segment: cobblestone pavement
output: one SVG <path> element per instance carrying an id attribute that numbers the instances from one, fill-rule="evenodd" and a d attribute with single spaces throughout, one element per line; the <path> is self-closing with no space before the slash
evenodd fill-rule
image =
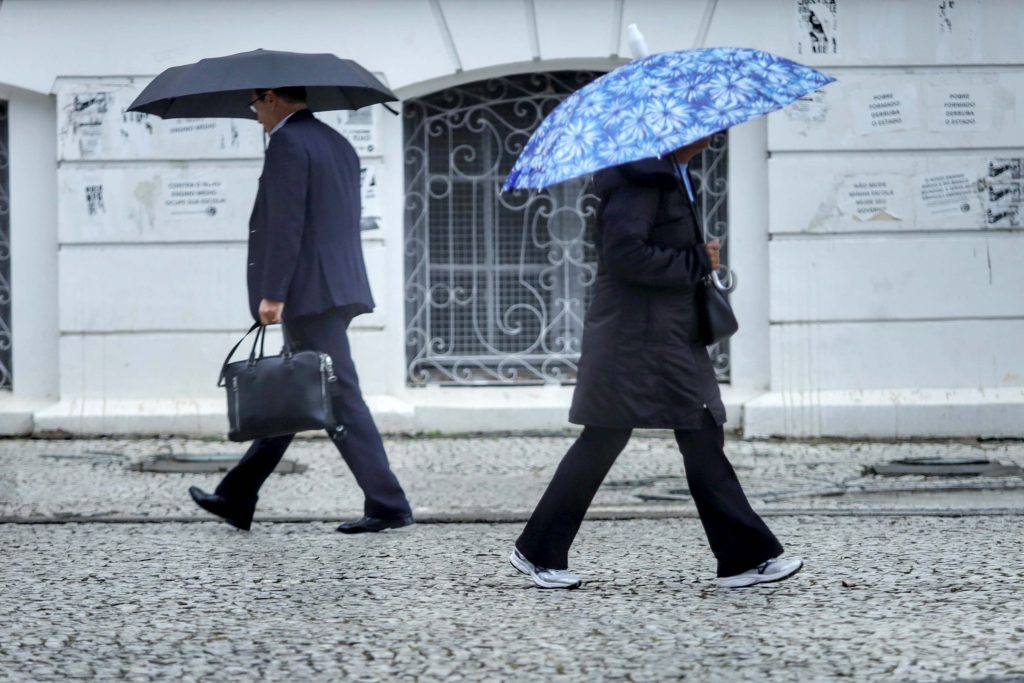
<path id="1" fill-rule="evenodd" d="M 795 510 L 947 509 L 952 507 L 1024 509 L 1024 478 L 1002 477 L 929 480 L 919 477 L 888 478 L 863 475 L 865 465 L 906 457 L 984 457 L 1024 466 L 1024 442 L 956 443 L 831 443 L 753 442 L 733 440 L 726 447 L 751 500 L 765 512 Z M 159 453 L 243 453 L 244 446 L 225 442 L 166 439 L 130 440 L 0 440 L 0 518 L 85 516 L 204 517 L 187 496 L 186 488 L 194 483 L 212 490 L 221 475 L 163 474 L 133 471 L 128 467 Z M 449 516 L 489 519 L 487 513 L 515 519 L 529 513 L 571 441 L 571 436 L 517 437 L 387 439 L 391 461 L 421 519 Z M 360 513 L 362 496 L 334 448 L 326 439 L 299 439 L 285 456 L 309 467 L 303 474 L 274 475 L 261 492 L 258 517 L 335 519 Z M 595 501 L 595 510 L 614 508 L 639 517 L 655 509 L 691 510 L 681 460 L 673 439 L 660 435 L 635 437 L 617 462 Z M 975 487 L 975 492 L 950 490 L 958 487 Z"/>
<path id="2" fill-rule="evenodd" d="M 587 583 L 578 591 L 537 591 L 507 565 L 505 557 L 519 524 L 426 524 L 374 536 L 344 537 L 322 523 L 257 525 L 248 535 L 218 523 L 0 525 L 4 556 L 0 576 L 0 679 L 15 681 L 113 680 L 234 681 L 271 680 L 412 680 L 861 681 L 1013 680 L 1024 676 L 1024 593 L 1020 518 L 1009 516 L 846 518 L 798 516 L 771 519 L 776 533 L 809 564 L 790 581 L 743 590 L 720 590 L 712 583 L 712 561 L 696 519 L 586 522 L 571 557 Z"/>

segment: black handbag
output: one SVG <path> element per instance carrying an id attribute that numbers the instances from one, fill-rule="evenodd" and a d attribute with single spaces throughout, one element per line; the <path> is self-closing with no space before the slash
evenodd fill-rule
<path id="1" fill-rule="evenodd" d="M 286 330 L 284 337 L 284 348 L 279 356 L 264 356 L 266 327 L 257 321 L 230 351 L 222 367 L 217 386 L 226 387 L 229 419 L 229 440 L 238 442 L 261 438 L 286 435 L 308 430 L 327 429 L 332 438 L 339 438 L 345 432 L 333 413 L 329 385 L 337 380 L 334 374 L 332 360 L 328 354 L 312 350 L 294 351 Z M 253 331 L 257 332 L 249 358 L 243 361 L 229 362 L 236 350 Z"/>
<path id="2" fill-rule="evenodd" d="M 700 318 L 700 327 L 701 341 L 705 346 L 709 346 L 729 338 L 737 332 L 739 327 L 737 319 L 725 294 L 714 281 L 714 277 L 710 275 L 702 280 L 698 294 L 698 309 Z"/>

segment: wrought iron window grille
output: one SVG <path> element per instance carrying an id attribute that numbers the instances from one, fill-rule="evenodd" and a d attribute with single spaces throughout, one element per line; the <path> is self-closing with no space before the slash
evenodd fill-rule
<path id="1" fill-rule="evenodd" d="M 434 384 L 469 385 L 567 384 L 575 381 L 585 311 L 597 272 L 593 234 L 598 200 L 590 191 L 589 178 L 566 182 L 540 192 L 500 193 L 500 188 L 529 135 L 563 98 L 601 74 L 590 72 L 550 72 L 491 79 L 452 88 L 404 103 L 406 188 L 405 265 L 407 380 L 411 386 Z M 708 236 L 724 240 L 727 231 L 725 135 L 717 136 L 701 161 L 691 165 Z M 712 349 L 719 380 L 728 380 L 728 348 Z"/>
<path id="2" fill-rule="evenodd" d="M 11 390 L 13 385 L 12 362 L 11 305 L 10 267 L 11 263 L 10 232 L 9 167 L 9 147 L 8 104 L 0 100 L 0 390 Z"/>

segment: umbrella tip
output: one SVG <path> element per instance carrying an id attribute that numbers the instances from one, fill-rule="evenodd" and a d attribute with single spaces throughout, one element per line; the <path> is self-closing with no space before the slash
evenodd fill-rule
<path id="1" fill-rule="evenodd" d="M 627 26 L 627 41 L 629 45 L 633 59 L 641 59 L 650 55 L 650 53 L 643 35 L 636 24 L 632 23 Z"/>

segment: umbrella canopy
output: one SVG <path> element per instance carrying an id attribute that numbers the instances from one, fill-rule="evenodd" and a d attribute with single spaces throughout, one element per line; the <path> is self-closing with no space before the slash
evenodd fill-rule
<path id="1" fill-rule="evenodd" d="M 203 59 L 193 64 L 169 68 L 156 77 L 133 102 L 129 109 L 168 118 L 256 118 L 249 106 L 252 90 L 304 86 L 307 92 L 307 106 L 314 111 L 337 110 L 353 110 L 373 104 L 394 101 L 398 99 L 388 88 L 358 63 L 326 53 L 310 54 L 264 50 L 263 49 L 228 56 Z"/>
<path id="2" fill-rule="evenodd" d="M 835 80 L 814 69 L 759 50 L 740 48 L 707 48 L 655 54 L 625 65 L 582 87 L 559 104 L 534 132 L 514 166 L 503 189 L 540 188 L 623 163 L 663 155 L 726 128 L 779 109 Z"/>

